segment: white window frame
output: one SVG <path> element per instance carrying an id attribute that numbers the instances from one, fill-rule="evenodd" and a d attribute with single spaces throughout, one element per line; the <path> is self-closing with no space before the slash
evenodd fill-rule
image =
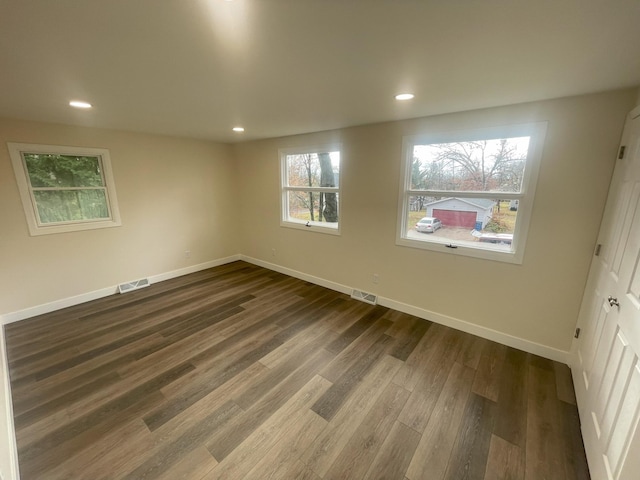
<path id="1" fill-rule="evenodd" d="M 341 193 L 342 175 L 342 165 L 343 161 L 342 152 L 342 145 L 333 143 L 309 147 L 301 147 L 285 148 L 279 149 L 281 178 L 280 181 L 281 190 L 280 201 L 281 207 L 280 226 L 290 228 L 334 235 L 341 235 L 341 227 L 342 197 Z M 303 186 L 301 187 L 288 185 L 288 176 L 287 163 L 286 159 L 288 155 L 296 155 L 329 152 L 336 152 L 340 152 L 340 173 L 338 177 L 338 185 L 335 187 L 311 187 Z M 338 197 L 338 221 L 336 227 L 330 226 L 325 222 L 308 221 L 310 222 L 298 221 L 290 219 L 288 213 L 288 192 L 295 191 L 320 193 L 336 193 Z"/>
<path id="2" fill-rule="evenodd" d="M 531 216 L 547 126 L 546 122 L 533 123 L 464 130 L 451 132 L 417 135 L 404 137 L 401 167 L 400 188 L 396 241 L 397 245 L 459 255 L 517 264 L 522 264 Z M 429 195 L 438 196 L 464 198 L 483 198 L 509 200 L 519 200 L 517 219 L 511 251 L 500 251 L 491 245 L 478 242 L 472 244 L 460 243 L 439 237 L 425 237 L 422 241 L 407 237 L 408 225 L 407 225 L 409 197 L 413 196 L 424 195 L 425 190 L 411 190 L 411 167 L 414 145 L 420 145 L 530 136 L 529 149 L 523 179 L 522 188 L 519 193 L 491 192 L 441 191 L 429 190 Z"/>
<path id="3" fill-rule="evenodd" d="M 116 196 L 115 186 L 111 166 L 109 150 L 100 148 L 78 147 L 20 143 L 7 143 L 27 222 L 30 234 L 34 236 L 112 227 L 121 226 L 121 221 Z M 86 220 L 50 223 L 42 223 L 40 220 L 33 188 L 32 188 L 23 154 L 27 153 L 49 154 L 98 157 L 101 164 L 101 171 L 103 175 L 105 187 L 104 187 L 109 215 L 107 219 Z"/>

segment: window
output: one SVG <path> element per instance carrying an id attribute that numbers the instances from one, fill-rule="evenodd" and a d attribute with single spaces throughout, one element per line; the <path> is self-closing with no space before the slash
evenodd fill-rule
<path id="1" fill-rule="evenodd" d="M 281 218 L 281 225 L 290 227 L 335 234 L 339 234 L 340 200 L 340 146 L 330 146 L 329 147 L 280 150 L 281 166 L 282 170 L 281 181 L 281 205 L 282 209 Z"/>
<path id="2" fill-rule="evenodd" d="M 109 151 L 104 149 L 9 143 L 8 146 L 29 229 L 31 235 L 38 235 L 117 226 L 121 224 L 116 202 L 115 190 L 111 173 Z"/>
<path id="3" fill-rule="evenodd" d="M 405 137 L 397 242 L 401 245 L 522 264 L 524 248 L 545 132 L 547 123 L 538 123 L 443 134 Z"/>

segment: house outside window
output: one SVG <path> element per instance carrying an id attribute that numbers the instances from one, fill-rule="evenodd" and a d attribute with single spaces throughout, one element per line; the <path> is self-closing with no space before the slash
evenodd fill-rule
<path id="1" fill-rule="evenodd" d="M 334 145 L 310 148 L 280 149 L 281 169 L 281 225 L 288 227 L 339 235 L 340 227 L 340 145 Z"/>
<path id="2" fill-rule="evenodd" d="M 29 229 L 31 235 L 39 235 L 118 226 L 121 224 L 110 162 L 109 151 L 104 149 L 30 144 L 9 143 L 8 146 Z"/>
<path id="3" fill-rule="evenodd" d="M 399 217 L 396 243 L 400 245 L 514 263 L 522 263 L 546 127 L 546 122 L 439 134 L 413 136 L 404 138 L 399 209 Z"/>

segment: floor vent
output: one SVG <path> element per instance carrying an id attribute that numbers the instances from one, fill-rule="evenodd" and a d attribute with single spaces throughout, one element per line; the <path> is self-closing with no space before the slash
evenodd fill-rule
<path id="1" fill-rule="evenodd" d="M 354 289 L 352 292 L 351 297 L 352 298 L 374 305 L 378 304 L 377 303 L 377 296 L 373 294 Z"/>
<path id="2" fill-rule="evenodd" d="M 149 280 L 146 278 L 135 281 L 126 283 L 118 285 L 118 290 L 120 294 L 146 287 L 148 287 L 150 284 Z"/>

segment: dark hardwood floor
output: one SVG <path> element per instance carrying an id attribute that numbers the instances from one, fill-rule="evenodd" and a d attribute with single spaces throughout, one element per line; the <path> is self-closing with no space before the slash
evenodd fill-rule
<path id="1" fill-rule="evenodd" d="M 569 367 L 380 306 L 366 305 L 339 293 L 242 262 L 238 262 L 5 326 L 21 479 L 365 479 L 415 480 L 456 479 L 589 479 Z"/>

